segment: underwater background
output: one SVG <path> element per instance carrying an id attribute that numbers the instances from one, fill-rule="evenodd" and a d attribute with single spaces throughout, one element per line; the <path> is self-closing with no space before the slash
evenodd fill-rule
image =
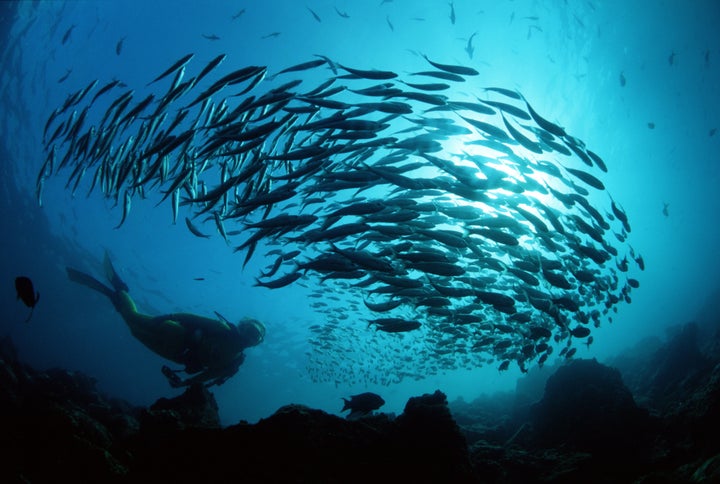
<path id="1" fill-rule="evenodd" d="M 173 225 L 169 205 L 136 198 L 126 221 L 117 229 L 123 210 L 97 192 L 85 197 L 90 179 L 75 196 L 65 187 L 69 171 L 46 179 L 40 208 L 35 184 L 44 159 L 43 130 L 49 115 L 72 94 L 97 78 L 101 86 L 115 78 L 140 89 L 187 53 L 195 53 L 195 70 L 223 52 L 222 74 L 247 65 L 267 66 L 271 73 L 324 55 L 346 66 L 393 71 L 402 75 L 430 67 L 418 53 L 442 63 L 471 66 L 480 73 L 472 82 L 480 94 L 487 85 L 519 90 L 543 117 L 558 123 L 604 159 L 609 171 L 601 176 L 608 193 L 622 206 L 633 228 L 627 239 L 644 260 L 646 270 L 632 273 L 641 286 L 592 332 L 592 345 L 577 344 L 577 357 L 605 360 L 651 336 L 664 337 L 666 328 L 692 320 L 718 297 L 720 174 L 720 114 L 720 41 L 714 31 L 720 17 L 718 2 L 461 1 L 377 2 L 151 2 L 3 2 L 0 86 L 0 189 L 3 248 L 0 259 L 6 289 L 0 292 L 2 334 L 12 336 L 24 361 L 39 368 L 60 367 L 81 371 L 97 379 L 99 389 L 142 406 L 175 393 L 159 370 L 165 362 L 137 342 L 106 299 L 66 280 L 66 265 L 101 275 L 102 256 L 106 249 L 142 311 L 153 314 L 183 311 L 211 316 L 214 310 L 234 321 L 246 316 L 259 319 L 268 327 L 264 344 L 249 350 L 239 373 L 214 391 L 223 424 L 261 419 L 291 401 L 339 414 L 342 397 L 371 390 L 384 397 L 383 411 L 399 413 L 409 396 L 441 389 L 452 400 L 514 389 L 521 372 L 515 363 L 501 373 L 498 360 L 469 368 L 445 369 L 412 359 L 403 364 L 404 379 L 395 374 L 397 349 L 424 351 L 426 342 L 411 332 L 388 336 L 367 325 L 368 311 L 355 323 L 357 339 L 337 342 L 320 351 L 312 326 L 328 324 L 331 314 L 311 295 L 328 290 L 315 278 L 277 290 L 254 286 L 256 276 L 274 261 L 262 246 L 244 269 L 244 255 L 225 243 L 211 221 L 199 226 L 212 237 L 198 238 L 180 221 Z M 12 284 L 16 275 L 30 276 L 41 296 L 30 322 L 24 323 L 29 310 L 17 300 Z M 296 75 L 317 85 L 333 74 L 323 68 Z M 363 300 L 356 290 L 342 302 Z M 474 32 L 472 57 L 466 47 Z M 333 372 L 348 361 L 348 372 Z M 452 87 L 467 92 L 472 86 Z"/>

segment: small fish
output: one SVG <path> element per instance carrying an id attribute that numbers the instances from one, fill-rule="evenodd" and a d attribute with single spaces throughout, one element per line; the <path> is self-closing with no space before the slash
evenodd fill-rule
<path id="1" fill-rule="evenodd" d="M 17 299 L 21 299 L 26 306 L 31 308 L 30 314 L 25 321 L 26 323 L 30 321 L 34 310 L 35 305 L 40 301 L 40 294 L 34 290 L 32 280 L 24 276 L 20 276 L 15 278 L 15 286 L 17 293 Z"/>
<path id="2" fill-rule="evenodd" d="M 193 280 L 198 281 L 203 281 L 206 279 L 203 277 L 196 277 L 194 278 L 193 279 Z"/>
<path id="3" fill-rule="evenodd" d="M 655 129 L 655 125 L 656 126 L 654 122 L 648 122 L 647 124 L 648 128 L 652 130 L 653 129 Z"/>
<path id="4" fill-rule="evenodd" d="M 185 219 L 187 227 L 191 232 L 194 235 L 200 238 L 209 238 L 210 236 L 199 231 L 188 217 L 185 218 Z"/>
<path id="5" fill-rule="evenodd" d="M 354 75 L 361 78 L 367 79 L 380 80 L 384 80 L 391 79 L 397 77 L 396 73 L 390 71 L 370 70 L 363 70 L 351 68 L 344 66 L 340 64 L 336 64 L 341 68 Z"/>
<path id="6" fill-rule="evenodd" d="M 305 70 L 313 68 L 318 67 L 327 63 L 329 61 L 326 59 L 320 59 L 318 60 L 310 61 L 286 68 L 280 71 L 273 75 L 273 78 L 278 75 L 290 72 L 293 72 Z"/>
<path id="7" fill-rule="evenodd" d="M 386 16 L 386 21 L 390 29 L 390 30 L 394 32 L 394 27 L 390 20 L 389 16 Z"/>
<path id="8" fill-rule="evenodd" d="M 474 69 L 469 67 L 453 65 L 443 64 L 437 63 L 432 61 L 425 55 L 423 55 L 427 62 L 428 62 L 435 67 L 443 71 L 453 73 L 453 74 L 474 76 L 480 73 Z"/>
<path id="9" fill-rule="evenodd" d="M 117 57 L 118 56 L 121 54 L 123 43 L 126 37 L 122 37 L 117 43 L 115 49 Z"/>
<path id="10" fill-rule="evenodd" d="M 219 65 L 226 58 L 226 54 L 219 55 L 209 62 L 206 66 L 194 80 L 194 84 L 196 84 L 203 78 L 213 69 Z"/>
<path id="11" fill-rule="evenodd" d="M 60 83 L 64 82 L 68 78 L 72 71 L 72 69 L 67 69 L 67 73 L 60 78 L 59 78 L 57 82 Z"/>
<path id="12" fill-rule="evenodd" d="M 75 27 L 75 25 L 72 25 L 65 33 L 63 36 L 61 44 L 62 43 L 64 46 L 70 38 L 72 32 Z"/>
<path id="13" fill-rule="evenodd" d="M 589 336 L 591 331 L 588 327 L 584 326 L 578 326 L 573 329 L 570 332 L 574 337 L 579 338 L 583 338 Z"/>
<path id="14" fill-rule="evenodd" d="M 668 217 L 669 215 L 669 203 L 664 202 L 663 204 L 663 208 L 662 212 L 665 217 Z"/>
<path id="15" fill-rule="evenodd" d="M 120 228 L 123 224 L 127 217 L 131 208 L 131 198 L 130 191 L 126 189 L 124 196 L 123 211 L 121 220 L 119 224 L 114 228 L 116 229 Z"/>
<path id="16" fill-rule="evenodd" d="M 472 59 L 474 52 L 474 48 L 472 45 L 472 41 L 475 36 L 478 32 L 474 32 L 469 38 L 467 43 L 465 49 L 470 59 Z"/>
<path id="17" fill-rule="evenodd" d="M 235 20 L 240 17 L 245 13 L 246 9 L 243 8 L 231 17 L 232 20 Z"/>
<path id="18" fill-rule="evenodd" d="M 282 33 L 280 32 L 273 32 L 271 33 L 261 37 L 261 39 L 275 38 L 279 36 Z"/>
<path id="19" fill-rule="evenodd" d="M 312 15 L 316 21 L 320 23 L 321 22 L 321 18 L 317 15 L 317 13 L 308 7 L 306 7 L 307 9 Z"/>
<path id="20" fill-rule="evenodd" d="M 710 129 L 708 135 L 710 136 L 708 137 L 713 137 L 717 132 L 717 128 L 714 128 Z"/>
<path id="21" fill-rule="evenodd" d="M 202 37 L 206 39 L 214 41 L 219 40 L 220 40 L 220 37 L 214 34 L 206 35 L 208 34 L 202 34 Z"/>
<path id="22" fill-rule="evenodd" d="M 195 53 L 191 53 L 186 55 L 177 61 L 169 68 L 157 77 L 154 80 L 147 84 L 148 86 L 160 80 L 170 74 L 183 67 L 191 60 Z"/>
<path id="23" fill-rule="evenodd" d="M 450 2 L 449 4 L 450 8 L 450 18 L 451 24 L 453 24 L 454 25 L 456 21 L 456 16 L 454 6 L 454 2 Z"/>
<path id="24" fill-rule="evenodd" d="M 676 54 L 674 51 L 672 51 L 668 58 L 668 62 L 670 66 L 674 65 Z"/>
<path id="25" fill-rule="evenodd" d="M 346 12 L 342 12 L 336 7 L 334 7 L 336 12 L 340 17 L 345 18 L 350 18 L 348 14 Z"/>
<path id="26" fill-rule="evenodd" d="M 256 286 L 265 287 L 271 289 L 275 289 L 284 287 L 294 282 L 303 275 L 300 271 L 296 271 L 282 276 L 277 279 L 265 282 L 261 281 L 256 277 L 256 283 L 253 285 Z"/>
<path id="27" fill-rule="evenodd" d="M 624 75 L 624 72 L 621 72 L 619 77 L 619 81 L 622 88 L 623 87 L 626 85 L 626 79 Z"/>

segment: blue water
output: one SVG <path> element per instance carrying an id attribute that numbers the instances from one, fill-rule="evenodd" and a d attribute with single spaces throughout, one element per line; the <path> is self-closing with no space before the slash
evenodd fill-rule
<path id="1" fill-rule="evenodd" d="M 71 94 L 97 78 L 100 86 L 116 78 L 139 90 L 183 55 L 193 52 L 195 70 L 222 52 L 227 54 L 222 73 L 247 65 L 264 65 L 272 72 L 322 55 L 356 68 L 390 70 L 402 75 L 429 67 L 418 52 L 444 63 L 472 66 L 480 72 L 479 79 L 456 88 L 460 94 L 472 94 L 473 86 L 499 86 L 521 91 L 543 117 L 558 122 L 604 159 L 610 171 L 602 177 L 608 191 L 626 210 L 633 228 L 628 241 L 645 259 L 646 271 L 635 274 L 641 285 L 594 334 L 592 346 L 578 345 L 577 357 L 607 358 L 649 336 L 663 337 L 667 327 L 693 320 L 717 293 L 720 258 L 717 216 L 720 202 L 720 72 L 720 5 L 715 1 L 596 1 L 454 1 L 455 23 L 446 1 L 268 1 L 263 2 L 127 1 L 20 2 L 6 5 L 7 42 L 0 49 L 0 122 L 3 249 L 2 333 L 12 335 L 24 361 L 38 368 L 59 366 L 94 376 L 101 390 L 143 406 L 175 393 L 159 371 L 164 362 L 136 341 L 105 298 L 68 282 L 63 271 L 67 264 L 100 275 L 103 251 L 107 249 L 142 310 L 155 314 L 182 311 L 211 315 L 215 310 L 234 321 L 248 315 L 267 324 L 266 342 L 247 351 L 247 358 L 237 375 L 215 390 L 224 424 L 263 418 L 285 403 L 301 403 L 339 414 L 341 397 L 366 391 L 379 392 L 387 402 L 382 410 L 399 413 L 408 397 L 441 388 L 451 399 L 513 389 L 520 372 L 515 365 L 502 374 L 495 363 L 474 368 L 423 374 L 397 382 L 396 348 L 411 353 L 424 343 L 405 334 L 393 342 L 369 328 L 362 339 L 336 342 L 333 349 L 318 354 L 311 326 L 327 324 L 327 314 L 311 307 L 318 280 L 278 290 L 253 287 L 254 278 L 273 258 L 254 257 L 243 270 L 244 253 L 235 254 L 215 231 L 212 220 L 201 226 L 212 238 L 195 238 L 180 220 L 173 226 L 170 205 L 135 199 L 128 220 L 117 230 L 122 210 L 96 192 L 85 198 L 89 179 L 74 196 L 65 188 L 68 172 L 46 179 L 41 208 L 36 201 L 35 180 L 44 159 L 42 135 L 47 116 Z M 31 277 L 42 297 L 29 324 L 23 324 L 29 310 L 16 300 L 12 280 L 21 274 Z M 318 85 L 327 73 L 314 71 L 297 75 Z M 474 53 L 471 59 L 464 47 L 473 32 Z M 416 373 L 415 363 L 408 363 L 405 373 Z M 341 361 L 349 371 L 334 373 Z"/>

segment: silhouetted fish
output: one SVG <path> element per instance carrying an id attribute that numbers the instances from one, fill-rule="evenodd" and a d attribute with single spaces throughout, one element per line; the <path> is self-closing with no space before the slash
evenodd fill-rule
<path id="1" fill-rule="evenodd" d="M 40 296 L 39 292 L 35 291 L 33 284 L 30 278 L 23 276 L 18 276 L 15 280 L 15 286 L 17 293 L 17 299 L 21 299 L 27 307 L 31 308 L 30 316 L 25 320 L 26 324 L 31 319 L 35 305 L 39 302 Z"/>
<path id="2" fill-rule="evenodd" d="M 342 412 L 349 409 L 352 412 L 347 416 L 349 417 L 365 415 L 371 412 L 371 411 L 379 409 L 385 402 L 380 395 L 370 392 L 363 393 L 351 396 L 349 400 L 342 398 L 344 405 L 341 411 Z"/>

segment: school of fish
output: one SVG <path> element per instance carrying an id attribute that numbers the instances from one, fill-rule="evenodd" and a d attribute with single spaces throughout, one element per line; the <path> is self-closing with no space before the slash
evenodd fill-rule
<path id="1" fill-rule="evenodd" d="M 66 190 L 91 194 L 95 189 L 123 208 L 118 227 L 126 221 L 133 201 L 145 198 L 171 207 L 173 224 L 184 209 L 187 228 L 198 237 L 210 236 L 202 226 L 208 223 L 249 262 L 259 247 L 274 261 L 256 277 L 256 285 L 273 289 L 302 284 L 323 322 L 311 326 L 313 348 L 307 365 L 313 380 L 389 383 L 451 369 L 494 364 L 502 371 L 515 361 L 524 372 L 532 362 L 542 365 L 558 346 L 559 357 L 572 358 L 579 343 L 591 345 L 591 331 L 640 285 L 631 273 L 645 264 L 627 241 L 630 225 L 624 210 L 607 193 L 601 176 L 608 170 L 603 159 L 557 124 L 540 116 L 520 92 L 502 87 L 476 87 L 478 72 L 471 67 L 440 63 L 424 57 L 426 68 L 402 77 L 393 71 L 354 68 L 321 55 L 270 75 L 266 66 L 246 66 L 219 76 L 227 56 L 220 54 L 199 69 L 191 68 L 194 54 L 187 54 L 136 91 L 117 79 L 101 86 L 97 79 L 72 94 L 49 115 L 43 134 L 46 157 L 36 179 L 39 204 L 47 177 L 68 172 Z"/>

